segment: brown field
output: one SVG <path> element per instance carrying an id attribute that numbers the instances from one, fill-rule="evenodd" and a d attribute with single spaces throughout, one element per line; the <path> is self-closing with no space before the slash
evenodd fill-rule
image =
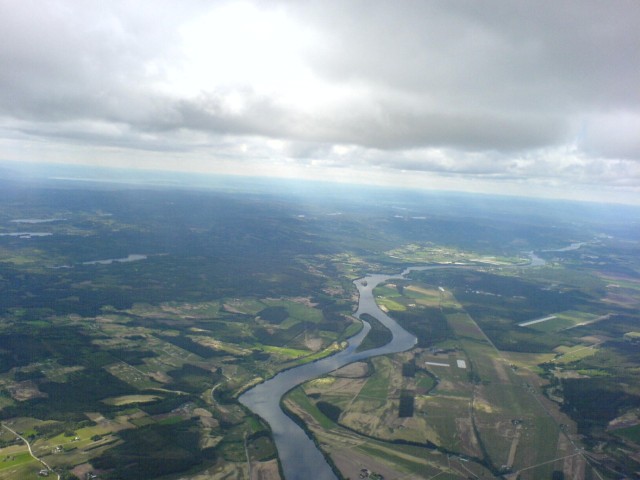
<path id="1" fill-rule="evenodd" d="M 7 389 L 10 393 L 13 398 L 18 401 L 24 401 L 29 400 L 35 398 L 45 398 L 48 396 L 44 393 L 40 392 L 37 386 L 33 381 L 29 380 L 24 380 L 26 381 L 17 382 L 7 387 Z"/>
<path id="2" fill-rule="evenodd" d="M 251 480 L 281 480 L 281 477 L 279 473 L 277 460 L 273 460 L 264 462 L 257 462 L 252 464 Z"/>
<path id="3" fill-rule="evenodd" d="M 78 478 L 86 478 L 87 474 L 94 471 L 94 470 L 93 466 L 89 463 L 85 463 L 78 465 L 71 470 L 71 473 L 77 477 Z"/>
<path id="4" fill-rule="evenodd" d="M 331 373 L 330 375 L 335 377 L 354 378 L 361 378 L 366 376 L 369 372 L 369 368 L 367 363 L 363 362 L 356 362 L 345 366 Z"/>
<path id="5" fill-rule="evenodd" d="M 314 433 L 319 441 L 322 449 L 328 453 L 344 477 L 354 479 L 358 477 L 362 468 L 366 468 L 387 478 L 396 479 L 425 479 L 441 474 L 445 474 L 444 478 L 467 478 L 454 469 L 449 468 L 447 456 L 425 448 L 406 447 L 365 438 L 352 431 L 346 430 L 338 426 L 331 429 L 324 429 L 316 422 L 314 418 L 290 400 L 286 400 L 287 405 L 295 414 L 300 416 Z M 481 473 L 488 474 L 486 470 Z"/>

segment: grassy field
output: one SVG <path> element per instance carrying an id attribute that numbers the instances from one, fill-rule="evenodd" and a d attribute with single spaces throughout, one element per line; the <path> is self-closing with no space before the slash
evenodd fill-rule
<path id="1" fill-rule="evenodd" d="M 413 299 L 418 305 L 433 306 L 440 306 L 443 300 L 444 294 L 441 290 L 434 288 L 427 288 L 415 285 L 408 285 L 403 290 L 403 295 L 408 298 Z"/>
<path id="2" fill-rule="evenodd" d="M 281 347 L 265 345 L 260 348 L 265 352 L 277 355 L 287 359 L 295 359 L 309 354 L 309 352 L 305 350 L 290 348 Z"/>
<path id="3" fill-rule="evenodd" d="M 31 456 L 25 447 L 8 447 L 0 449 L 0 480 L 13 480 L 20 479 L 29 480 L 38 478 L 38 472 L 44 467 Z"/>
<path id="4" fill-rule="evenodd" d="M 395 284 L 384 284 L 374 289 L 374 295 L 379 306 L 388 311 L 406 311 L 408 302 L 406 298 L 400 294 Z"/>
<path id="5" fill-rule="evenodd" d="M 296 388 L 285 397 L 285 399 L 296 403 L 307 413 L 313 417 L 313 418 L 322 428 L 329 429 L 333 428 L 336 425 L 320 412 L 313 402 L 312 403 L 300 388 Z"/>
<path id="6" fill-rule="evenodd" d="M 375 374 L 369 377 L 355 399 L 355 401 L 371 401 L 384 403 L 389 396 L 390 377 L 393 373 L 393 367 L 389 358 L 385 357 L 381 357 L 373 360 Z"/>
<path id="7" fill-rule="evenodd" d="M 109 405 L 119 406 L 133 404 L 146 403 L 153 402 L 161 398 L 155 395 L 126 395 L 124 396 L 116 397 L 104 399 L 103 402 Z"/>
<path id="8" fill-rule="evenodd" d="M 556 332 L 577 326 L 578 325 L 590 322 L 599 317 L 599 315 L 577 311 L 563 311 L 565 312 L 555 313 L 551 319 L 530 325 L 527 327 L 542 332 L 547 333 Z"/>
<path id="9" fill-rule="evenodd" d="M 615 434 L 623 437 L 630 440 L 636 444 L 640 445 L 640 425 L 633 425 L 635 426 L 615 430 Z"/>
<path id="10" fill-rule="evenodd" d="M 558 353 L 553 360 L 555 363 L 564 364 L 573 363 L 596 354 L 598 350 L 597 345 L 578 345 L 571 347 L 557 348 Z"/>

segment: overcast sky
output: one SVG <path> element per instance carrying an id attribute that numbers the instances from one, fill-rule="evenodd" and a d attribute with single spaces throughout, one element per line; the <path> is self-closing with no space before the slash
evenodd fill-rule
<path id="1" fill-rule="evenodd" d="M 311 178 L 344 181 L 399 184 L 429 188 L 640 202 L 640 2 L 636 0 L 464 1 L 263 1 L 259 2 L 185 1 L 0 0 L 0 159 L 12 161 L 72 163 Z"/>

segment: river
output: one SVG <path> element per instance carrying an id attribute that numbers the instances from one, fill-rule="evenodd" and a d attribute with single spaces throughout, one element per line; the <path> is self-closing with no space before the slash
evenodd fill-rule
<path id="1" fill-rule="evenodd" d="M 238 400 L 243 404 L 270 424 L 286 480 L 310 479 L 325 480 L 336 480 L 336 476 L 323 456 L 306 433 L 280 409 L 280 399 L 291 389 L 302 383 L 326 374 L 350 363 L 379 355 L 401 352 L 411 349 L 416 343 L 416 337 L 405 330 L 378 308 L 373 295 L 373 289 L 379 284 L 391 279 L 400 279 L 412 269 L 439 268 L 435 267 L 418 267 L 406 270 L 400 275 L 375 274 L 359 279 L 354 282 L 359 292 L 359 304 L 355 316 L 359 317 L 365 313 L 373 316 L 390 329 L 393 335 L 392 341 L 381 347 L 356 353 L 357 348 L 370 329 L 369 324 L 363 321 L 364 327 L 359 333 L 349 339 L 349 343 L 347 348 L 332 356 L 282 372 L 265 382 L 244 393 Z"/>
<path id="2" fill-rule="evenodd" d="M 349 339 L 348 347 L 335 355 L 282 372 L 270 379 L 252 388 L 239 397 L 240 402 L 263 419 L 270 425 L 286 480 L 337 480 L 336 475 L 314 443 L 300 427 L 284 413 L 280 407 L 280 400 L 289 391 L 300 384 L 328 373 L 348 364 L 374 356 L 402 352 L 413 348 L 417 341 L 416 337 L 405 330 L 377 307 L 373 293 L 375 287 L 388 280 L 404 278 L 410 271 L 458 267 L 466 267 L 462 265 L 435 265 L 408 268 L 399 275 L 373 274 L 354 281 L 359 293 L 359 302 L 355 316 L 359 318 L 363 314 L 368 314 L 376 318 L 393 333 L 392 341 L 381 347 L 359 352 L 355 351 L 370 329 L 370 325 L 363 320 L 364 327 L 359 333 Z M 530 266 L 544 265 L 545 261 L 530 251 Z"/>

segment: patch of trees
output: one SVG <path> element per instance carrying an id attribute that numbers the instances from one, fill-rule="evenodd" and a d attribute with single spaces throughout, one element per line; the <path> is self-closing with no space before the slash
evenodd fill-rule
<path id="1" fill-rule="evenodd" d="M 344 331 L 346 327 L 350 322 L 347 321 L 344 316 L 340 316 L 338 320 L 329 321 L 325 320 L 320 324 L 320 328 L 324 331 L 335 333 L 340 333 Z"/>
<path id="2" fill-rule="evenodd" d="M 54 382 L 43 382 L 39 384 L 40 391 L 46 394 L 48 398 L 36 398 L 5 407 L 0 414 L 3 418 L 7 418 L 21 416 L 38 418 L 44 420 L 55 420 L 74 423 L 85 421 L 86 417 L 83 412 L 90 411 L 99 411 L 106 414 L 117 409 L 117 407 L 107 405 L 100 401 L 108 397 L 137 393 L 134 388 L 101 368 L 88 368 L 83 370 L 70 373 L 67 382 L 62 383 Z"/>
<path id="3" fill-rule="evenodd" d="M 403 363 L 402 366 L 402 373 L 403 377 L 410 378 L 414 378 L 418 369 L 416 365 L 415 359 L 413 359 L 408 362 Z"/>
<path id="4" fill-rule="evenodd" d="M 252 352 L 250 356 L 251 360 L 258 362 L 265 362 L 269 360 L 271 356 L 269 353 L 259 350 L 252 350 Z"/>
<path id="5" fill-rule="evenodd" d="M 134 388 L 101 368 L 87 369 L 70 373 L 67 382 L 63 383 L 51 382 L 40 384 L 40 390 L 48 395 L 47 402 L 52 410 L 65 411 L 101 411 L 103 404 L 100 400 L 109 397 L 130 394 Z"/>
<path id="6" fill-rule="evenodd" d="M 324 415 L 328 418 L 335 423 L 338 423 L 340 417 L 342 413 L 342 409 L 336 405 L 325 401 L 317 401 L 316 406 L 320 411 Z"/>
<path id="7" fill-rule="evenodd" d="M 479 384 L 483 381 L 482 380 L 477 370 L 472 367 L 474 366 L 470 366 L 470 368 L 468 372 L 467 373 L 467 378 L 470 383 Z"/>
<path id="8" fill-rule="evenodd" d="M 281 306 L 271 306 L 273 307 L 268 307 L 260 311 L 257 315 L 262 319 L 270 323 L 276 324 L 280 324 L 289 317 L 289 312 L 285 307 Z"/>
<path id="9" fill-rule="evenodd" d="M 445 315 L 437 308 L 428 307 L 419 311 L 403 311 L 393 312 L 393 317 L 401 326 L 415 335 L 418 340 L 417 346 L 423 348 L 428 347 L 436 343 L 441 342 L 447 339 L 452 335 Z"/>
<path id="10" fill-rule="evenodd" d="M 101 456 L 92 460 L 93 467 L 110 471 L 101 475 L 102 478 L 128 480 L 145 480 L 182 472 L 201 464 L 206 456 L 210 461 L 212 452 L 201 451 L 199 443 L 200 437 L 198 426 L 195 420 L 187 420 L 175 424 L 167 425 L 153 424 L 136 429 L 120 431 L 118 434 L 124 442 L 108 450 Z"/>
<path id="11" fill-rule="evenodd" d="M 109 353 L 119 360 L 131 365 L 139 365 L 143 364 L 145 358 L 150 358 L 158 356 L 155 352 L 147 350 L 140 349 L 136 350 L 118 349 L 108 350 L 108 354 Z"/>
<path id="12" fill-rule="evenodd" d="M 249 443 L 248 447 L 251 451 L 252 457 L 258 461 L 267 461 L 277 459 L 278 456 L 276 448 L 273 442 L 270 428 L 256 417 L 253 418 L 260 424 L 260 429 L 249 434 L 246 438 Z"/>
<path id="13" fill-rule="evenodd" d="M 399 418 L 408 418 L 413 417 L 414 413 L 415 392 L 408 390 L 402 390 L 400 395 L 399 404 Z"/>
<path id="14" fill-rule="evenodd" d="M 14 367 L 25 366 L 33 362 L 39 362 L 56 355 L 56 351 L 55 346 L 56 340 L 62 340 L 55 329 L 45 328 L 47 329 L 39 329 L 36 335 L 28 333 L 7 333 L 0 335 L 0 343 L 3 347 L 0 351 L 0 372 L 5 372 Z M 73 345 L 76 335 L 72 335 L 69 340 Z"/>
<path id="15" fill-rule="evenodd" d="M 171 388 L 192 393 L 199 393 L 211 387 L 220 380 L 222 376 L 220 372 L 214 372 L 186 363 L 179 369 L 169 371 L 166 373 L 175 380 L 169 384 Z"/>
<path id="16" fill-rule="evenodd" d="M 147 338 L 143 335 L 135 334 L 131 335 L 125 335 L 123 338 L 134 341 L 141 341 L 146 339 Z"/>
<path id="17" fill-rule="evenodd" d="M 318 303 L 318 308 L 321 308 L 323 316 L 323 321 L 321 325 L 322 330 L 338 333 L 343 332 L 346 328 L 352 322 L 344 316 L 351 313 L 352 304 L 348 303 L 338 302 L 329 297 L 330 298 L 324 298 L 314 299 L 313 301 Z"/>
<path id="18" fill-rule="evenodd" d="M 41 370 L 33 370 L 28 372 L 22 371 L 16 371 L 14 374 L 14 379 L 15 381 L 38 380 L 46 377 Z"/>
<path id="19" fill-rule="evenodd" d="M 629 342 L 621 341 L 614 341 L 607 343 L 608 347 L 613 349 L 622 356 L 624 356 L 626 362 L 637 364 L 640 364 L 640 348 L 638 348 L 638 344 Z"/>
<path id="20" fill-rule="evenodd" d="M 157 401 L 152 403 L 146 404 L 142 407 L 145 412 L 149 415 L 158 415 L 168 413 L 174 410 L 182 405 L 186 402 L 190 400 L 190 397 L 186 397 L 183 395 L 176 395 L 174 396 L 168 396 Z M 151 391 L 148 393 L 157 393 L 152 391 Z"/>
<path id="21" fill-rule="evenodd" d="M 640 397 L 625 392 L 619 384 L 607 378 L 587 378 L 583 379 L 562 379 L 564 402 L 562 409 L 570 414 L 576 421 L 580 430 L 585 433 L 593 426 L 603 426 L 616 417 L 624 410 L 640 407 Z"/>
<path id="22" fill-rule="evenodd" d="M 34 328 L 27 332 L 13 332 L 0 335 L 0 344 L 4 345 L 0 353 L 0 372 L 6 371 L 11 368 L 52 359 L 65 366 L 80 365 L 90 368 L 99 368 L 119 360 L 113 353 L 125 355 L 132 359 L 155 355 L 151 352 L 118 350 L 101 350 L 92 344 L 92 338 L 82 332 L 80 327 L 70 326 Z"/>
<path id="23" fill-rule="evenodd" d="M 392 340 L 393 336 L 390 330 L 374 317 L 368 314 L 362 314 L 361 319 L 367 322 L 371 325 L 371 329 L 358 347 L 356 351 L 363 351 L 384 346 Z"/>

